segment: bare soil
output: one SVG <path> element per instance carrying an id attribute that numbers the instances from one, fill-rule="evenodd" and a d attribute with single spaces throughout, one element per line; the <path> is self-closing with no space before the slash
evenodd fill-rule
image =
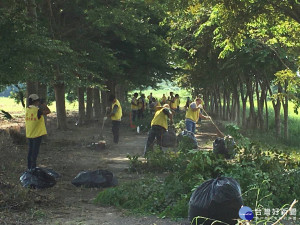
<path id="1" fill-rule="evenodd" d="M 92 203 L 97 195 L 103 189 L 99 188 L 84 188 L 76 187 L 71 184 L 72 179 L 81 171 L 103 169 L 111 171 L 118 180 L 120 184 L 128 180 L 139 179 L 141 175 L 127 172 L 129 162 L 126 156 L 137 154 L 142 155 L 147 136 L 146 134 L 137 134 L 134 130 L 130 128 L 127 122 L 123 121 L 120 133 L 120 144 L 112 144 L 112 137 L 110 120 L 106 122 L 103 134 L 107 144 L 104 150 L 97 149 L 93 144 L 101 140 L 100 135 L 101 125 L 97 122 L 80 127 L 75 125 L 75 117 L 70 117 L 68 123 L 69 129 L 66 131 L 59 131 L 55 129 L 55 119 L 50 117 L 48 125 L 48 135 L 42 143 L 37 163 L 39 167 L 51 168 L 62 175 L 56 185 L 52 188 L 40 190 L 30 190 L 33 204 L 25 207 L 12 207 L 8 206 L 0 209 L 0 224 L 60 224 L 89 225 L 93 224 L 114 225 L 120 224 L 127 225 L 178 225 L 189 224 L 187 220 L 178 221 L 174 221 L 170 219 L 162 219 L 155 216 L 147 216 L 129 215 L 127 211 L 111 207 L 105 207 Z M 0 133 L 1 147 L 0 156 L 2 163 L 0 170 L 0 204 L 1 202 L 1 197 L 5 199 L 5 190 L 11 187 L 23 189 L 20 184 L 18 178 L 26 169 L 27 147 L 25 143 L 17 145 L 12 142 L 5 130 L 9 129 L 9 123 L 0 121 L 2 129 Z M 212 142 L 216 137 L 216 132 L 214 127 L 208 121 L 204 121 L 197 136 L 201 149 L 212 150 Z M 13 121 L 15 129 L 20 129 L 24 133 L 22 119 L 18 121 Z M 12 195 L 12 199 L 16 197 Z"/>

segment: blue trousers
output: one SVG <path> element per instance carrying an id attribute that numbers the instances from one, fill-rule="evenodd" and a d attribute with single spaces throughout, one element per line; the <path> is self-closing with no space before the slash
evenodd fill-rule
<path id="1" fill-rule="evenodd" d="M 28 138 L 29 144 L 29 148 L 27 160 L 28 162 L 28 169 L 32 169 L 36 168 L 36 163 L 39 152 L 40 144 L 41 144 L 42 136 L 35 138 Z"/>
<path id="2" fill-rule="evenodd" d="M 195 134 L 196 130 L 196 123 L 190 120 L 186 120 L 185 123 L 186 123 L 186 127 L 187 131 L 189 131 Z"/>

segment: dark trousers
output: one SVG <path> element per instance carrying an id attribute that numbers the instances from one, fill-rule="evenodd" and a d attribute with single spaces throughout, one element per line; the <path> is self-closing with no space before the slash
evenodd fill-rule
<path id="1" fill-rule="evenodd" d="M 112 120 L 112 127 L 113 139 L 114 143 L 118 143 L 119 141 L 119 132 L 121 121 L 118 121 Z"/>
<path id="2" fill-rule="evenodd" d="M 139 109 L 138 112 L 138 119 L 143 119 L 144 117 L 144 110 L 143 109 Z"/>
<path id="3" fill-rule="evenodd" d="M 36 163 L 39 152 L 40 144 L 41 144 L 42 136 L 35 138 L 28 138 L 29 144 L 29 148 L 27 160 L 28 162 L 28 169 L 32 169 L 36 168 Z"/>
<path id="4" fill-rule="evenodd" d="M 135 121 L 138 114 L 138 110 L 132 110 L 132 121 Z"/>
<path id="5" fill-rule="evenodd" d="M 161 149 L 162 143 L 162 136 L 166 131 L 166 129 L 160 126 L 154 125 L 153 125 L 150 130 L 148 134 L 148 137 L 144 152 L 144 154 L 145 156 L 147 152 L 153 150 L 153 147 L 155 139 L 156 139 L 157 143 Z"/>

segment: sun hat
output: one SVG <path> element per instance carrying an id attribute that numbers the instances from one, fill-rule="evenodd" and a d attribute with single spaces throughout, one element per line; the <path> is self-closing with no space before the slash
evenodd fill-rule
<path id="1" fill-rule="evenodd" d="M 30 94 L 28 98 L 33 100 L 31 101 L 35 101 L 39 99 L 39 98 L 37 94 L 31 94 L 31 96 Z"/>

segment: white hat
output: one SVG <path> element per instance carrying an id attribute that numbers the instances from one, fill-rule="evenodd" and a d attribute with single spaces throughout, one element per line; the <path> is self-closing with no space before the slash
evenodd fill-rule
<path id="1" fill-rule="evenodd" d="M 166 108 L 170 109 L 170 108 L 169 104 L 164 104 L 163 107 Z"/>
<path id="2" fill-rule="evenodd" d="M 39 99 L 38 95 L 36 94 L 31 94 L 31 96 L 30 94 L 28 98 L 32 99 L 32 101 L 35 101 Z"/>

